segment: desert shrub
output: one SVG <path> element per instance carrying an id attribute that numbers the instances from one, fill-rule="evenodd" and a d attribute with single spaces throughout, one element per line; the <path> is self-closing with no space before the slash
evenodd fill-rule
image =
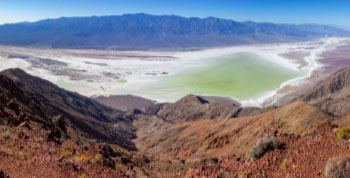
<path id="1" fill-rule="evenodd" d="M 340 140 L 346 141 L 350 139 L 350 126 L 345 126 L 342 128 L 337 129 L 336 134 L 337 138 Z"/>
<path id="2" fill-rule="evenodd" d="M 83 153 L 82 153 L 79 158 L 80 162 L 83 163 L 87 162 L 87 156 Z"/>
<path id="3" fill-rule="evenodd" d="M 233 173 L 225 171 L 221 171 L 217 177 L 220 178 L 228 178 L 235 177 L 235 175 Z"/>
<path id="4" fill-rule="evenodd" d="M 124 166 L 120 163 L 115 163 L 114 168 L 117 170 L 122 170 Z"/>
<path id="5" fill-rule="evenodd" d="M 244 178 L 248 177 L 249 173 L 247 172 L 239 172 L 238 175 L 234 176 L 236 178 Z"/>
<path id="6" fill-rule="evenodd" d="M 81 164 L 85 163 L 85 155 L 83 154 L 79 155 L 75 155 L 73 158 L 73 162 L 77 164 Z"/>
<path id="7" fill-rule="evenodd" d="M 309 130 L 305 132 L 301 135 L 301 138 L 304 138 L 309 136 L 313 134 L 314 134 L 314 130 Z"/>
<path id="8" fill-rule="evenodd" d="M 21 151 L 20 150 L 19 155 L 25 159 L 28 159 L 30 157 L 30 153 L 26 152 L 24 152 Z"/>
<path id="9" fill-rule="evenodd" d="M 330 178 L 346 178 L 350 177 L 350 157 L 336 157 L 338 158 L 333 158 L 329 159 L 325 168 L 325 172 L 327 177 Z"/>
<path id="10" fill-rule="evenodd" d="M 85 161 L 88 163 L 92 163 L 93 161 L 92 157 L 90 156 L 86 156 Z"/>
<path id="11" fill-rule="evenodd" d="M 290 166 L 290 162 L 287 160 L 285 160 L 280 167 L 282 170 L 288 169 Z"/>
<path id="12" fill-rule="evenodd" d="M 101 164 L 103 163 L 103 155 L 101 153 L 97 153 L 99 154 L 96 154 L 92 162 L 92 163 Z"/>
<path id="13" fill-rule="evenodd" d="M 67 150 L 63 150 L 62 152 L 61 150 L 60 157 L 63 158 L 67 158 L 72 156 L 73 154 L 71 151 Z"/>
<path id="14" fill-rule="evenodd" d="M 85 174 L 82 174 L 77 177 L 79 178 L 87 178 L 89 177 Z"/>
<path id="15" fill-rule="evenodd" d="M 278 143 L 276 137 L 265 137 L 258 140 L 258 141 L 254 147 L 249 151 L 249 153 L 248 157 L 255 160 L 260 158 L 262 156 L 269 151 L 274 150 L 276 147 L 277 149 Z"/>
<path id="16" fill-rule="evenodd" d="M 6 143 L 6 147 L 10 148 L 14 147 L 15 144 L 14 141 L 11 140 Z"/>

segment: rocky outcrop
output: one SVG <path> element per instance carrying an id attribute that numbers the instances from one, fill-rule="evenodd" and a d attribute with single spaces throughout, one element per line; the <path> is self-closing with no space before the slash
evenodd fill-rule
<path id="1" fill-rule="evenodd" d="M 2 170 L 0 170 L 0 178 L 9 178 L 9 176 Z"/>
<path id="2" fill-rule="evenodd" d="M 241 108 L 238 103 L 231 103 L 231 104 L 215 102 L 210 102 L 202 97 L 194 95 L 188 95 L 174 103 L 169 103 L 159 104 L 155 106 L 148 109 L 147 113 L 151 115 L 155 115 L 163 119 L 173 122 L 180 122 L 193 121 L 207 119 L 214 119 L 219 118 L 223 119 L 228 118 L 232 118 L 251 115 L 260 113 L 262 109 L 256 108 Z"/>
<path id="3" fill-rule="evenodd" d="M 322 109 L 327 112 L 337 116 L 341 116 L 346 114 L 350 112 L 350 68 L 345 68 L 333 74 L 324 80 L 319 83 L 314 87 L 307 92 L 302 97 L 303 100 L 313 105 Z"/>

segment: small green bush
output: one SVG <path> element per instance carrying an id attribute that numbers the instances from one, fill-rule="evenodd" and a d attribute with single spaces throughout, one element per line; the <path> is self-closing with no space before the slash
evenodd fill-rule
<path id="1" fill-rule="evenodd" d="M 73 154 L 74 153 L 68 150 L 62 150 L 60 154 L 60 157 L 63 158 L 67 158 L 72 156 Z"/>
<path id="2" fill-rule="evenodd" d="M 77 177 L 79 178 L 87 178 L 89 177 L 85 174 L 82 174 Z"/>
<path id="3" fill-rule="evenodd" d="M 280 167 L 282 170 L 288 169 L 290 166 L 290 162 L 287 160 L 285 160 Z"/>
<path id="4" fill-rule="evenodd" d="M 336 134 L 336 135 L 338 139 L 339 140 L 346 141 L 350 139 L 350 126 L 345 126 L 342 128 L 337 129 Z"/>
<path id="5" fill-rule="evenodd" d="M 100 164 L 104 163 L 103 162 L 103 155 L 101 153 L 97 153 L 99 154 L 96 154 L 93 160 L 93 163 Z"/>
<path id="6" fill-rule="evenodd" d="M 115 163 L 114 168 L 117 170 L 122 170 L 124 166 L 120 163 Z"/>
<path id="7" fill-rule="evenodd" d="M 336 157 L 338 158 L 333 158 L 329 159 L 325 168 L 325 172 L 327 177 L 330 178 L 346 178 L 350 177 L 350 157 Z"/>
<path id="8" fill-rule="evenodd" d="M 261 157 L 266 153 L 269 151 L 274 150 L 276 147 L 277 149 L 278 143 L 276 137 L 266 137 L 259 139 L 256 145 L 249 151 L 249 153 L 248 157 L 255 160 L 260 158 Z"/>
<path id="9" fill-rule="evenodd" d="M 20 151 L 19 154 L 19 155 L 25 159 L 27 159 L 31 156 L 30 153 L 26 152 L 24 152 Z"/>

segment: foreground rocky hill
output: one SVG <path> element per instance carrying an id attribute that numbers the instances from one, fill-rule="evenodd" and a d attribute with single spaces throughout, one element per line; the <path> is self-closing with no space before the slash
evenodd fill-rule
<path id="1" fill-rule="evenodd" d="M 152 105 L 143 111 L 133 112 L 125 112 L 102 105 L 91 99 L 62 89 L 47 81 L 29 75 L 17 68 L 0 72 L 0 177 L 62 177 L 203 177 L 341 177 L 339 171 L 347 177 L 349 169 L 346 155 L 350 155 L 350 134 L 347 96 L 350 90 L 350 68 L 345 68 L 322 81 L 299 98 L 281 106 L 265 108 L 244 108 L 235 103 L 223 103 L 211 102 L 200 96 L 188 95 L 177 102 Z"/>
<path id="2" fill-rule="evenodd" d="M 128 149 L 136 149 L 130 139 L 134 138 L 132 130 L 128 123 L 132 120 L 125 116 L 123 112 L 109 108 L 81 95 L 64 90 L 49 82 L 36 77 L 31 76 L 19 69 L 10 69 L 0 73 L 1 110 L 10 115 L 5 118 L 8 123 L 14 126 L 18 126 L 24 122 L 43 122 L 42 127 L 50 128 L 54 127 L 53 121 L 56 121 L 59 125 L 65 131 L 65 135 L 71 137 L 78 137 L 82 136 L 117 144 Z"/>

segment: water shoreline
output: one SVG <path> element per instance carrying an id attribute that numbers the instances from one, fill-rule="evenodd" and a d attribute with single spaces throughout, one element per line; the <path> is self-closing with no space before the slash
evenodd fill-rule
<path id="1" fill-rule="evenodd" d="M 203 59 L 232 54 L 240 52 L 248 52 L 259 55 L 268 60 L 289 69 L 298 71 L 303 70 L 309 72 L 304 76 L 291 79 L 282 83 L 279 88 L 265 93 L 258 97 L 252 99 L 239 101 L 244 106 L 256 106 L 261 107 L 266 105 L 273 104 L 286 94 L 292 92 L 285 88 L 289 86 L 294 86 L 289 88 L 297 88 L 310 78 L 315 71 L 321 70 L 323 66 L 322 59 L 322 53 L 333 50 L 337 47 L 349 42 L 349 38 L 326 38 L 304 42 L 242 46 L 223 47 L 193 51 L 163 51 L 159 52 L 151 51 L 106 51 L 76 50 L 32 49 L 17 47 L 12 47 L 0 46 L 0 70 L 19 67 L 23 69 L 30 74 L 46 79 L 68 90 L 74 91 L 89 97 L 100 95 L 106 96 L 130 94 L 152 99 L 152 92 L 147 95 L 137 90 L 141 89 L 140 85 L 144 85 L 168 75 L 172 75 L 177 72 L 183 70 L 187 67 L 192 65 L 199 64 Z M 295 58 L 300 59 L 299 53 L 305 53 L 309 54 L 303 57 L 304 65 L 301 60 L 295 60 Z M 157 102 L 169 102 L 169 97 Z M 295 52 L 286 57 L 282 55 L 289 52 Z M 123 84 L 114 82 L 125 80 Z M 167 96 L 171 96 L 170 92 Z"/>

